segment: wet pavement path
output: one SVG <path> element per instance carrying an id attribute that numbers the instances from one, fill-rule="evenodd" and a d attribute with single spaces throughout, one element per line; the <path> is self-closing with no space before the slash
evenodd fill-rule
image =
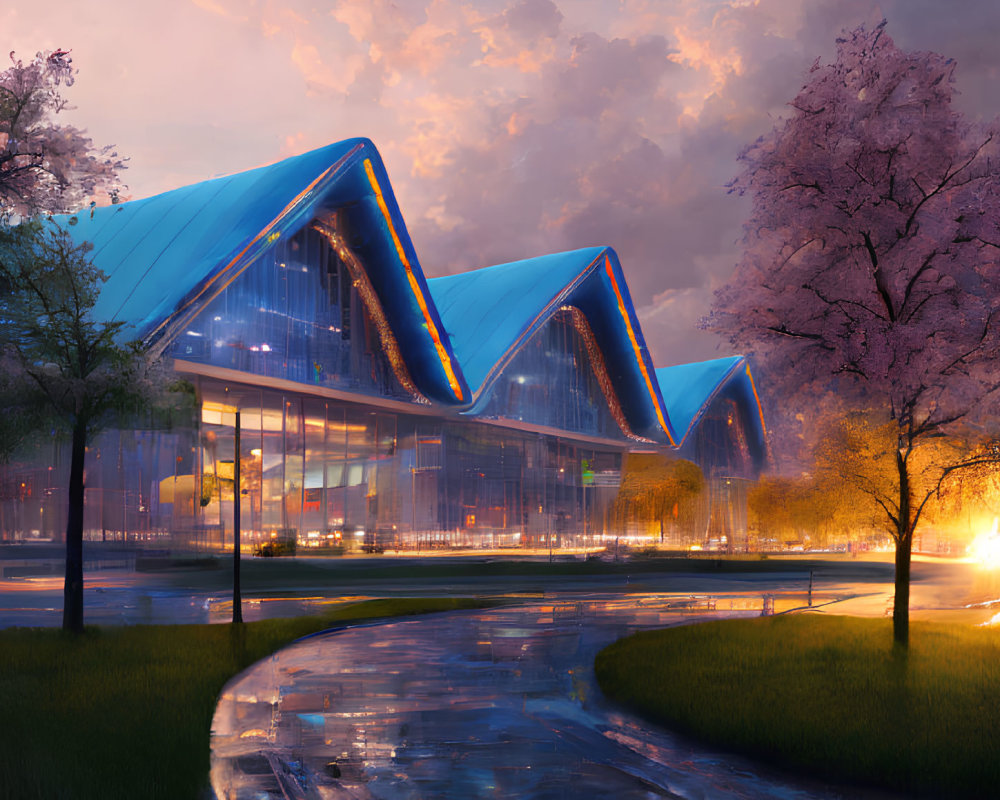
<path id="1" fill-rule="evenodd" d="M 597 689 L 592 662 L 599 648 L 633 631 L 725 616 L 757 615 L 760 611 L 716 610 L 708 599 L 657 595 L 602 596 L 590 594 L 480 612 L 457 612 L 331 632 L 303 640 L 259 663 L 225 687 L 213 720 L 211 781 L 219 800 L 251 798 L 571 798 L 835 798 L 858 795 L 772 773 L 742 759 L 705 750 L 616 709 Z"/>

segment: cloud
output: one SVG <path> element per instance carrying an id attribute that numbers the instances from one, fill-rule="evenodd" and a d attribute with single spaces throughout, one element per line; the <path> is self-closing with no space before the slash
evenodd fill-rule
<path id="1" fill-rule="evenodd" d="M 712 293 L 708 286 L 688 289 L 668 290 L 654 297 L 651 302 L 641 302 L 642 298 L 634 297 L 637 313 L 641 319 L 642 328 L 654 362 L 657 367 L 712 359 L 731 354 L 716 335 L 702 330 L 698 326 L 711 302 Z"/>
<path id="2" fill-rule="evenodd" d="M 529 44 L 537 42 L 539 38 L 554 38 L 558 33 L 563 15 L 552 0 L 523 0 L 504 10 L 502 17 L 504 26 L 512 36 L 516 37 Z"/>
<path id="3" fill-rule="evenodd" d="M 438 229 L 434 218 L 424 217 L 410 223 L 413 234 L 435 254 L 434 262 L 451 271 L 491 262 L 510 260 L 553 250 L 615 241 L 595 241 L 593 237 L 612 232 L 602 223 L 614 205 L 623 209 L 660 200 L 667 176 L 660 174 L 664 160 L 659 146 L 642 134 L 645 107 L 670 105 L 664 82 L 677 68 L 668 58 L 670 50 L 664 37 L 643 37 L 635 41 L 609 40 L 593 33 L 574 38 L 564 59 L 550 61 L 537 76 L 529 76 L 518 90 L 477 96 L 480 106 L 460 136 L 446 138 L 438 161 L 448 168 L 421 178 L 430 179 L 430 193 L 447 224 Z M 576 234 L 583 228 L 587 239 L 582 242 Z M 645 154 L 653 163 L 640 164 Z"/>
<path id="4" fill-rule="evenodd" d="M 335 0 L 321 5 L 301 0 L 195 0 L 165 5 L 108 0 L 100 15 L 67 0 L 0 11 L 11 48 L 23 55 L 58 46 L 71 48 L 81 76 L 67 96 L 79 108 L 66 118 L 133 158 L 126 179 L 137 196 L 253 166 L 352 136 L 369 136 L 379 145 L 424 269 L 434 275 L 591 244 L 609 244 L 619 251 L 654 358 L 660 363 L 712 356 L 712 339 L 692 328 L 737 260 L 746 200 L 726 194 L 725 184 L 739 171 L 738 152 L 781 119 L 815 57 L 830 59 L 840 30 L 888 17 L 890 33 L 901 48 L 938 51 L 958 60 L 958 107 L 972 115 L 995 116 L 1000 53 L 993 40 L 1000 25 L 1000 5 L 969 0 L 702 0 L 620 0 L 616 4 L 579 0 Z"/>

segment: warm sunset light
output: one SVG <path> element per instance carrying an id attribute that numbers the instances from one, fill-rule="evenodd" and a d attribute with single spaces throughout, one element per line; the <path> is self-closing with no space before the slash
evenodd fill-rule
<path id="1" fill-rule="evenodd" d="M 208 800 L 358 797 L 691 798 L 995 797 L 1000 783 L 995 700 L 1000 697 L 1000 53 L 1000 3 L 884 0 L 182 0 L 173 3 L 49 0 L 4 7 L 0 16 L 0 418 L 0 799 L 149 797 Z"/>
<path id="2" fill-rule="evenodd" d="M 984 569 L 1000 569 L 1000 533 L 998 533 L 998 525 L 1000 525 L 1000 519 L 994 518 L 992 528 L 989 532 L 981 533 L 969 544 L 967 552 L 971 559 Z"/>

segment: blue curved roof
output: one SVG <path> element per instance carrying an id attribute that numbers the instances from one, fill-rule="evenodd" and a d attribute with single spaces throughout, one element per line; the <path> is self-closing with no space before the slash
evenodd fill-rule
<path id="1" fill-rule="evenodd" d="M 656 377 L 671 420 L 682 436 L 676 441 L 679 446 L 685 445 L 689 433 L 695 429 L 700 418 L 720 393 L 729 392 L 739 398 L 741 407 L 746 413 L 745 417 L 753 451 L 759 464 L 766 457 L 766 431 L 761 407 L 747 359 L 742 356 L 732 356 L 707 361 L 656 368 Z"/>
<path id="2" fill-rule="evenodd" d="M 265 167 L 192 185 L 151 197 L 57 219 L 67 225 L 75 240 L 93 243 L 92 261 L 109 275 L 93 312 L 100 319 L 125 321 L 123 336 L 140 338 L 156 349 L 164 347 L 184 324 L 281 236 L 292 235 L 323 211 L 347 205 L 353 222 L 372 234 L 360 245 L 361 255 L 416 383 L 425 396 L 445 403 L 465 402 L 470 393 L 442 329 L 380 157 L 371 141 L 362 138 L 343 141 Z"/>
<path id="3" fill-rule="evenodd" d="M 242 254 L 245 262 L 252 254 L 243 251 L 255 244 L 262 250 L 268 236 L 284 233 L 316 208 L 321 193 L 313 183 L 329 174 L 361 142 L 348 140 L 272 165 L 187 186 L 148 198 L 96 209 L 76 215 L 70 229 L 75 239 L 93 243 L 92 259 L 109 276 L 93 313 L 99 318 L 126 321 L 129 334 L 146 338 L 174 315 L 191 293 L 222 270 L 234 271 L 233 259 Z M 307 197 L 295 197 L 312 185 Z M 265 231 L 263 243 L 257 238 Z"/>
<path id="4" fill-rule="evenodd" d="M 475 398 L 481 394 L 487 379 L 515 343 L 524 339 L 540 326 L 545 309 L 559 303 L 598 259 L 604 248 L 595 247 L 523 260 L 428 280 L 428 285 Z"/>
<path id="5" fill-rule="evenodd" d="M 674 433 L 653 376 L 653 368 L 616 254 L 609 247 L 593 247 L 502 264 L 427 281 L 473 394 L 470 412 L 475 414 L 504 367 L 553 314 L 568 304 L 583 311 L 605 357 L 605 365 L 629 425 L 635 434 L 658 441 L 673 440 Z"/>
<path id="6" fill-rule="evenodd" d="M 351 245 L 367 272 L 416 386 L 426 398 L 473 414 L 504 367 L 551 315 L 567 304 L 582 311 L 604 356 L 608 376 L 633 434 L 679 446 L 717 393 L 729 385 L 760 412 L 748 367 L 740 357 L 654 370 L 617 255 L 610 247 L 593 247 L 518 261 L 426 281 L 379 155 L 370 140 L 356 137 L 264 167 L 195 184 L 148 198 L 59 218 L 78 242 L 91 241 L 93 262 L 109 275 L 93 313 L 98 318 L 126 322 L 122 335 L 140 339 L 161 352 L 187 323 L 280 237 L 292 235 L 312 220 L 335 210 L 358 235 Z"/>

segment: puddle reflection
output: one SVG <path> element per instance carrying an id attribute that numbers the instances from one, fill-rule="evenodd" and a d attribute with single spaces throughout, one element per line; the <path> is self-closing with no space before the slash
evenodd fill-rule
<path id="1" fill-rule="evenodd" d="M 760 614 L 757 610 L 719 609 L 711 598 L 633 595 L 591 597 L 472 613 L 458 612 L 335 632 L 302 641 L 261 662 L 225 689 L 213 719 L 211 784 L 219 800 L 279 798 L 566 798 L 579 797 L 652 798 L 836 798 L 835 791 L 768 775 L 739 760 L 697 750 L 668 733 L 652 730 L 608 704 L 597 688 L 592 669 L 594 655 L 603 646 L 632 631 L 715 617 Z"/>

